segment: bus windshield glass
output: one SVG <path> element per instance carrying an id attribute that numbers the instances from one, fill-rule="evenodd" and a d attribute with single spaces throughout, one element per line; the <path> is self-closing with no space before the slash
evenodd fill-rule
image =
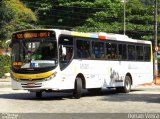
<path id="1" fill-rule="evenodd" d="M 57 66 L 58 58 L 57 43 L 55 39 L 56 38 L 35 38 L 37 39 L 31 38 L 33 39 L 22 39 L 15 41 L 17 42 L 12 42 L 12 66 L 15 68 L 19 68 L 23 69 L 30 68 L 42 68 L 53 67 Z"/>

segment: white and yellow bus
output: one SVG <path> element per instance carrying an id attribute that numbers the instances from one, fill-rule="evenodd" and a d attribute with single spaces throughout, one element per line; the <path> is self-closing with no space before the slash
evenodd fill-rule
<path id="1" fill-rule="evenodd" d="M 12 51 L 12 69 L 11 73 L 12 79 L 12 88 L 16 90 L 27 90 L 32 92 L 36 92 L 36 97 L 42 97 L 42 92 L 49 91 L 66 91 L 70 90 L 73 91 L 73 96 L 76 98 L 80 98 L 82 93 L 82 89 L 86 89 L 90 91 L 98 91 L 104 88 L 115 88 L 119 92 L 129 93 L 131 89 L 131 86 L 135 86 L 141 84 L 147 83 L 153 81 L 153 66 L 152 45 L 150 41 L 144 41 L 140 40 L 132 39 L 124 35 L 105 33 L 83 33 L 71 31 L 55 29 L 46 29 L 44 30 L 32 30 L 20 31 L 13 34 L 11 43 Z"/>

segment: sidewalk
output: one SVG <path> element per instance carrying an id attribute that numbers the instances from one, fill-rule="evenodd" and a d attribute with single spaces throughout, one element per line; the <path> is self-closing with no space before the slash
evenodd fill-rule
<path id="1" fill-rule="evenodd" d="M 4 78 L 0 78 L 0 88 L 11 87 L 11 78 L 9 77 L 5 78 L 4 80 Z"/>
<path id="2" fill-rule="evenodd" d="M 160 85 L 157 85 L 153 83 L 152 84 L 144 85 L 140 85 L 133 87 L 136 89 L 159 89 L 160 92 Z"/>
<path id="3" fill-rule="evenodd" d="M 5 78 L 0 78 L 0 82 L 11 82 L 11 78 L 9 77 Z"/>

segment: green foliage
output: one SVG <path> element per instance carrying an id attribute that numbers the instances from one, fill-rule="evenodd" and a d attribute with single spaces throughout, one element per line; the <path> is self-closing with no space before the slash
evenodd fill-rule
<path id="1" fill-rule="evenodd" d="M 69 29 L 78 31 L 91 32 L 106 32 L 123 33 L 124 25 L 124 3 L 119 0 L 36 0 L 32 1 L 24 0 L 20 0 L 24 3 L 35 12 L 36 12 L 39 19 L 37 23 L 40 27 L 54 28 Z M 153 27 L 154 21 L 153 13 L 154 9 L 154 0 L 126 0 L 126 34 L 133 38 L 149 40 L 153 40 L 153 33 L 154 25 Z M 160 22 L 160 17 L 158 14 L 158 22 Z M 160 9 L 160 5 L 159 3 L 158 5 L 158 9 Z M 160 27 L 158 27 L 158 30 L 160 30 Z M 160 1 L 160 0 L 158 0 L 158 4 Z"/>
<path id="2" fill-rule="evenodd" d="M 124 3 L 115 0 L 105 1 L 102 0 L 98 2 L 104 5 L 100 6 L 101 9 L 98 9 L 93 15 L 86 19 L 83 25 L 74 27 L 73 29 L 79 31 L 89 31 L 87 32 L 96 31 L 120 33 L 123 33 L 124 15 Z M 154 28 L 153 24 L 154 20 L 153 13 L 153 5 L 147 4 L 142 3 L 140 0 L 128 0 L 128 1 L 126 4 L 126 34 L 133 38 L 140 39 L 148 40 L 152 40 L 153 38 L 153 28 Z M 160 20 L 160 16 L 158 16 L 158 23 Z M 97 4 L 97 2 L 96 3 L 93 4 Z M 160 31 L 159 27 L 158 28 Z"/>
<path id="3" fill-rule="evenodd" d="M 5 41 L 4 40 L 0 40 L 0 47 L 1 49 L 6 48 L 7 48 L 7 45 Z"/>
<path id="4" fill-rule="evenodd" d="M 0 55 L 0 77 L 4 76 L 4 73 L 9 73 L 10 72 L 10 68 L 11 60 L 10 56 L 6 55 Z"/>
<path id="5" fill-rule="evenodd" d="M 35 22 L 37 20 L 36 16 L 31 10 L 31 9 L 25 7 L 24 4 L 23 4 L 18 0 L 2 0 L 0 4 L 0 29 L 1 27 L 0 32 L 0 38 L 5 40 L 6 39 L 12 38 L 11 37 L 11 33 L 16 31 L 19 30 L 25 29 L 28 28 L 34 28 L 34 27 L 31 23 Z"/>
<path id="6" fill-rule="evenodd" d="M 4 73 L 9 73 L 10 71 L 10 66 L 4 66 L 3 69 Z"/>

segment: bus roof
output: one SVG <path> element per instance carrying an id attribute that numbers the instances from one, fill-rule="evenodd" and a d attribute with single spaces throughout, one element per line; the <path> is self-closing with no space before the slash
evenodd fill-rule
<path id="1" fill-rule="evenodd" d="M 120 41 L 131 42 L 140 43 L 151 44 L 151 41 L 141 40 L 129 38 L 127 35 L 119 34 L 110 33 L 100 32 L 87 32 L 89 33 L 81 32 L 71 31 L 67 30 L 53 29 L 28 29 L 30 30 L 25 30 L 13 33 L 13 34 L 21 32 L 31 31 L 46 30 L 51 30 L 56 32 L 60 32 L 60 34 L 69 35 L 83 37 L 93 38 L 97 38 L 103 40 L 107 40 Z"/>
<path id="2" fill-rule="evenodd" d="M 99 32 L 93 33 L 95 32 L 90 33 L 78 32 L 65 30 L 61 30 L 61 34 L 63 34 L 75 36 L 85 37 L 94 38 L 98 38 L 102 40 L 111 40 L 120 41 L 131 42 L 140 43 L 151 44 L 151 41 L 141 40 L 129 38 L 127 35 L 120 34 L 108 33 L 103 32 Z"/>

